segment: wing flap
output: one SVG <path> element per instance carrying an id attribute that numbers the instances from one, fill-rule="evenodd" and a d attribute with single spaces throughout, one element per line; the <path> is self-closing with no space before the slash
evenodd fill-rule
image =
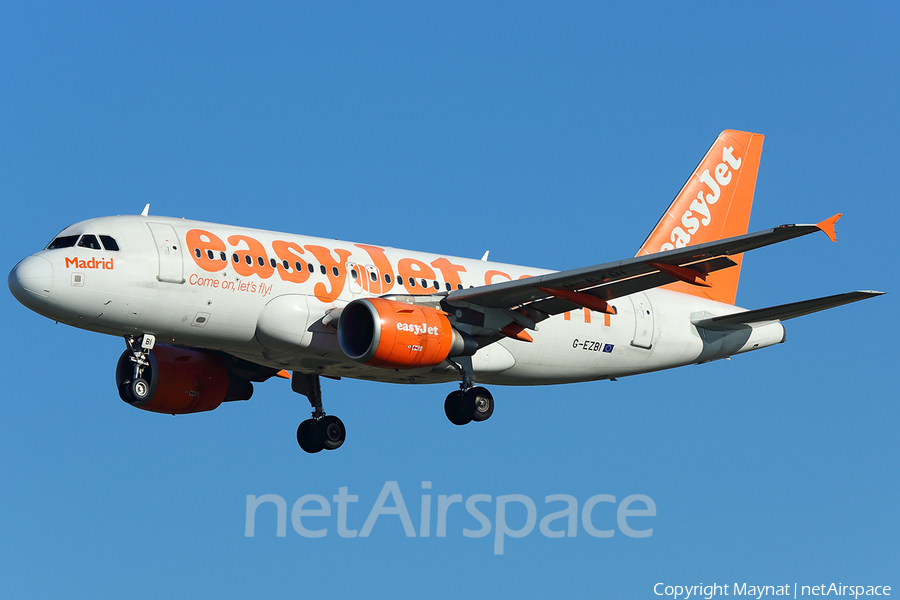
<path id="1" fill-rule="evenodd" d="M 720 331 L 745 328 L 757 324 L 777 322 L 817 312 L 884 294 L 884 292 L 872 291 L 854 291 L 820 298 L 735 313 L 716 317 L 692 320 L 693 324 L 697 327 L 709 330 Z"/>

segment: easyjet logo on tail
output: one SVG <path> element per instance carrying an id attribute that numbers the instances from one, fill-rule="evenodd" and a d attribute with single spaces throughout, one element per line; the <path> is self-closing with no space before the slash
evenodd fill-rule
<path id="1" fill-rule="evenodd" d="M 746 131 L 726 130 L 719 135 L 638 251 L 636 256 L 643 256 L 740 235 L 747 234 L 764 136 Z M 668 284 L 668 289 L 699 296 L 734 305 L 740 271 L 741 253 L 729 256 L 736 265 L 728 269 L 711 273 L 706 280 L 712 287 L 699 287 L 680 282 Z"/>
<path id="2" fill-rule="evenodd" d="M 682 213 L 679 224 L 672 229 L 669 235 L 669 240 L 660 246 L 660 252 L 684 247 L 690 245 L 692 236 L 702 229 L 711 225 L 713 221 L 712 211 L 711 207 L 718 202 L 723 192 L 723 188 L 728 188 L 735 178 L 735 172 L 739 171 L 742 164 L 742 158 L 734 156 L 734 145 L 722 147 L 722 162 L 715 166 L 711 175 L 709 167 L 696 177 L 702 185 L 687 209 Z"/>

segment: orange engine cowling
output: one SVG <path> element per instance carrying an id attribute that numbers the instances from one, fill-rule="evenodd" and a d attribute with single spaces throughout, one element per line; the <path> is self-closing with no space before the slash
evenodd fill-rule
<path id="1" fill-rule="evenodd" d="M 149 357 L 150 365 L 143 370 L 142 377 L 149 387 L 149 392 L 144 399 L 136 399 L 130 389 L 134 373 L 131 351 L 125 351 L 118 361 L 116 372 L 116 381 L 121 399 L 135 407 L 148 411 L 169 414 L 187 414 L 213 410 L 226 401 L 249 399 L 253 391 L 252 384 L 245 379 L 232 375 L 223 363 L 216 356 L 197 350 L 157 343 Z"/>
<path id="2" fill-rule="evenodd" d="M 376 367 L 392 369 L 411 369 L 438 365 L 450 356 L 471 355 L 478 348 L 475 340 L 454 329 L 443 312 L 428 307 L 380 298 L 356 299 L 342 309 L 337 329 L 340 345 L 346 355 L 357 362 Z"/>

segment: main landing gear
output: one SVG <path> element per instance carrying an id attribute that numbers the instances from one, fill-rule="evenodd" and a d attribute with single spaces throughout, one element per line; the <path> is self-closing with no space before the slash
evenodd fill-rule
<path id="1" fill-rule="evenodd" d="M 475 386 L 468 389 L 453 392 L 445 398 L 444 409 L 447 417 L 454 425 L 465 425 L 472 421 L 485 421 L 492 415 L 494 407 L 493 397 L 488 390 L 482 387 Z"/>
<path id="2" fill-rule="evenodd" d="M 486 388 L 474 385 L 471 380 L 472 369 L 470 360 L 465 362 L 466 357 L 462 357 L 461 364 L 451 361 L 454 366 L 460 371 L 462 378 L 459 391 L 453 392 L 446 397 L 444 405 L 445 413 L 450 422 L 456 425 L 464 425 L 474 421 L 478 422 L 487 420 L 493 413 L 494 407 L 494 401 L 492 396 Z"/>
<path id="3" fill-rule="evenodd" d="M 333 450 L 339 448 L 345 440 L 346 432 L 344 425 L 340 419 L 332 415 L 326 415 L 322 407 L 322 402 L 319 375 L 299 373 L 295 371 L 291 378 L 292 390 L 307 397 L 313 409 L 311 418 L 302 422 L 297 429 L 297 442 L 306 453 L 316 453 L 322 450 Z"/>

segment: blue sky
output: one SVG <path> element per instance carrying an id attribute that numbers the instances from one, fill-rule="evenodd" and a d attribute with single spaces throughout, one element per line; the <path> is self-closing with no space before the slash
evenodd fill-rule
<path id="1" fill-rule="evenodd" d="M 293 437 L 309 406 L 281 380 L 259 385 L 252 400 L 198 415 L 171 417 L 136 410 L 119 401 L 112 380 L 122 341 L 56 325 L 0 294 L 5 321 L 0 356 L 4 410 L 0 425 L 0 594 L 4 597 L 245 597 L 315 595 L 386 597 L 654 597 L 653 584 L 898 584 L 898 451 L 896 266 L 899 10 L 895 4 L 716 4 L 634 3 L 613 7 L 584 3 L 185 4 L 161 3 L 7 3 L 0 7 L 0 184 L 6 234 L 0 263 L 8 270 L 71 223 L 95 216 L 137 213 L 149 201 L 153 213 L 440 252 L 559 269 L 631 257 L 717 134 L 728 127 L 766 134 L 750 229 L 814 221 L 842 211 L 837 244 L 815 235 L 751 253 L 744 261 L 738 304 L 754 308 L 858 289 L 880 289 L 893 294 L 787 323 L 788 343 L 726 361 L 609 382 L 537 388 L 493 387 L 498 409 L 487 424 L 458 428 L 446 422 L 441 402 L 453 385 L 410 387 L 342 380 L 324 382 L 326 409 L 341 416 L 350 432 L 340 451 L 310 456 L 299 450 Z M 303 495 L 355 494 L 347 524 L 359 530 L 388 481 L 396 481 L 417 530 L 422 495 L 523 495 L 535 500 L 539 519 L 563 506 L 543 502 L 551 494 L 571 494 L 580 505 L 597 494 L 650 496 L 658 515 L 628 522 L 654 528 L 648 539 L 589 537 L 579 521 L 577 536 L 506 538 L 503 555 L 494 555 L 494 536 L 465 538 L 479 523 L 457 505 L 449 512 L 447 537 L 406 537 L 398 516 L 382 515 L 367 538 L 342 539 L 333 516 L 308 518 L 326 537 L 276 536 L 274 506 L 259 508 L 255 537 L 244 537 L 246 496 L 277 493 L 290 506 Z M 613 504 L 597 504 L 593 520 L 600 530 L 617 523 Z M 524 506 L 511 504 L 506 516 L 512 529 L 525 523 Z"/>

